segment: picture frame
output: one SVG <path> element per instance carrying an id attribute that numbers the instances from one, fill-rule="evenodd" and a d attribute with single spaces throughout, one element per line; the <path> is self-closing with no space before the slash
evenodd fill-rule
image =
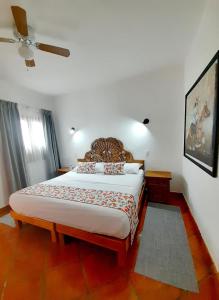
<path id="1" fill-rule="evenodd" d="M 184 135 L 184 156 L 196 165 L 213 177 L 217 177 L 218 156 L 219 114 L 219 51 L 218 51 L 185 96 L 185 112 Z"/>

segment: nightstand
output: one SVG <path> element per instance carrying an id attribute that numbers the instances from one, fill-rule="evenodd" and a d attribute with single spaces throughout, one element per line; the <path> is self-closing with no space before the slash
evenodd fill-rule
<path id="1" fill-rule="evenodd" d="M 165 171 L 155 171 L 149 170 L 145 172 L 146 186 L 148 190 L 148 200 L 152 202 L 159 202 L 164 203 L 168 201 L 170 193 L 170 180 L 172 179 L 172 175 L 171 172 Z"/>
<path id="2" fill-rule="evenodd" d="M 58 169 L 57 170 L 58 175 L 62 175 L 72 170 L 71 169 L 70 167 L 62 167 Z"/>

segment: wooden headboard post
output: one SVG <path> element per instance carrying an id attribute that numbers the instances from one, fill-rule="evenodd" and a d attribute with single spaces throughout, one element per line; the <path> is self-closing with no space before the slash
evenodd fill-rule
<path id="1" fill-rule="evenodd" d="M 123 144 L 120 140 L 117 139 L 112 137 L 107 137 L 109 138 L 100 138 L 95 140 L 91 145 L 91 150 L 85 153 L 85 157 L 82 159 L 78 159 L 79 162 L 93 161 L 94 162 L 122 162 L 124 161 L 132 163 L 141 163 L 143 166 L 143 170 L 144 168 L 144 160 L 135 160 L 132 155 L 131 152 L 125 150 Z"/>

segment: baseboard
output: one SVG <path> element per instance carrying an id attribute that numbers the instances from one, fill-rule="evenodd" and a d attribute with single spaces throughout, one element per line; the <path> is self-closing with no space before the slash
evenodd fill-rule
<path id="1" fill-rule="evenodd" d="M 184 194 L 182 194 L 183 197 L 186 203 L 192 217 L 194 222 L 196 225 L 198 229 L 202 239 L 211 261 L 214 266 L 216 271 L 219 272 L 219 265 L 218 267 L 216 259 L 214 259 L 214 256 L 209 249 L 208 245 L 207 247 L 206 239 L 202 237 L 204 236 L 203 235 L 200 229 L 201 227 L 198 222 L 194 212 L 191 207 L 189 202 Z"/>
<path id="2" fill-rule="evenodd" d="M 0 208 L 0 217 L 5 215 L 9 213 L 10 209 L 10 207 L 8 204 L 7 206 Z"/>

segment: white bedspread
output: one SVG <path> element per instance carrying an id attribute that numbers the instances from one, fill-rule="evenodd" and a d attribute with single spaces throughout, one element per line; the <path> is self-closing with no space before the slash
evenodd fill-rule
<path id="1" fill-rule="evenodd" d="M 13 210 L 18 213 L 33 217 L 39 218 L 88 231 L 111 236 L 123 239 L 127 237 L 130 231 L 130 225 L 127 215 L 120 211 L 115 209 L 87 204 L 71 201 L 39 196 L 26 195 L 16 192 L 10 196 L 9 203 Z M 90 189 L 103 190 L 127 193 L 133 195 L 137 206 L 139 195 L 141 190 L 143 179 L 143 172 L 141 169 L 138 174 L 113 175 L 95 174 L 81 174 L 71 171 L 63 175 L 47 181 L 42 184 L 69 186 Z"/>

